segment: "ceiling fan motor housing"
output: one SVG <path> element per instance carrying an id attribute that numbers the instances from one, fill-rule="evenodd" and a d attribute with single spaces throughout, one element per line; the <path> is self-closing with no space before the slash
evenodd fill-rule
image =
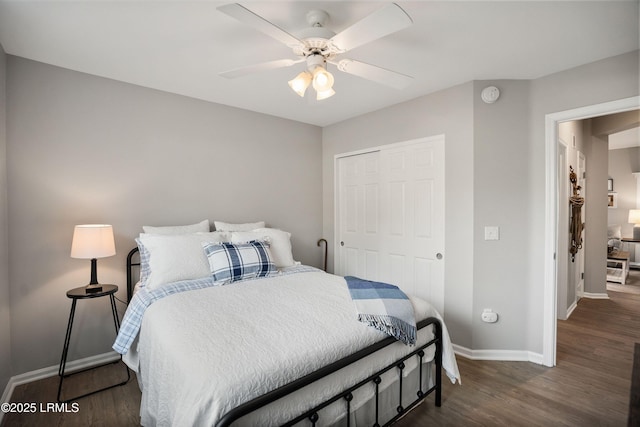
<path id="1" fill-rule="evenodd" d="M 324 56 L 320 53 L 313 53 L 306 57 L 306 59 L 307 67 L 310 72 L 313 72 L 317 66 L 318 67 L 326 68 L 326 60 Z"/>
<path id="2" fill-rule="evenodd" d="M 329 16 L 327 12 L 320 10 L 311 10 L 307 15 L 307 21 L 311 27 L 302 30 L 295 35 L 303 42 L 302 46 L 294 47 L 294 53 L 299 56 L 308 57 L 312 55 L 320 54 L 327 58 L 335 56 L 338 52 L 335 49 L 330 40 L 337 34 L 324 26 L 329 20 Z"/>

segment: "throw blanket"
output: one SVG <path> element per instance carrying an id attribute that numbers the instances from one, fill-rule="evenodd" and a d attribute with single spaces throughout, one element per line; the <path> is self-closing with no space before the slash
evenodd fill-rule
<path id="1" fill-rule="evenodd" d="M 379 282 L 370 281 L 347 275 L 345 279 L 358 313 L 358 320 L 392 336 L 409 346 L 415 344 L 416 338 L 416 323 L 412 304 L 405 293 L 396 286 Z"/>

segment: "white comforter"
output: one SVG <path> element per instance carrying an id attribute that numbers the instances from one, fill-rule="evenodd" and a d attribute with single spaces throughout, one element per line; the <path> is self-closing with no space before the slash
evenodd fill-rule
<path id="1" fill-rule="evenodd" d="M 145 313 L 137 343 L 125 359 L 138 376 L 142 389 L 141 422 L 144 426 L 165 425 L 183 426 L 214 425 L 225 413 L 241 404 L 385 338 L 384 334 L 358 321 L 344 278 L 320 272 L 307 272 L 185 292 L 162 299 L 151 305 Z M 294 395 L 266 407 L 243 419 L 245 425 L 277 425 L 333 395 L 413 349 L 397 341 L 382 354 L 374 354 L 356 368 L 349 367 L 315 383 Z M 460 377 L 446 328 L 443 323 L 443 367 L 453 383 Z M 440 318 L 439 314 L 426 302 L 411 297 L 418 320 L 431 316 Z M 432 337 L 431 326 L 418 331 L 418 343 L 424 343 Z M 323 422 L 331 422 L 339 415 L 323 414 Z M 426 354 L 428 360 L 434 355 L 432 350 Z"/>

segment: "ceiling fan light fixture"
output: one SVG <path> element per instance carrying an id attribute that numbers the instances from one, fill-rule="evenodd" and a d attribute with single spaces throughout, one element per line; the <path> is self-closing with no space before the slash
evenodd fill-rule
<path id="1" fill-rule="evenodd" d="M 334 78 L 332 74 L 322 67 L 316 67 L 313 72 L 313 88 L 318 92 L 324 92 L 332 89 L 334 82 Z"/>
<path id="2" fill-rule="evenodd" d="M 300 96 L 304 97 L 306 90 L 310 86 L 312 79 L 312 75 L 308 72 L 304 71 L 299 74 L 293 79 L 288 82 L 288 83 L 292 90 Z"/>
<path id="3" fill-rule="evenodd" d="M 317 91 L 316 99 L 319 100 L 323 100 L 335 95 L 336 91 L 331 88 L 327 89 L 329 90 L 321 91 Z"/>

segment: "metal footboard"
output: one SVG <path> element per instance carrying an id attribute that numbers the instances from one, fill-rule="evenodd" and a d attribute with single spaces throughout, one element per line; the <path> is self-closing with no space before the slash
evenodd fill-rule
<path id="1" fill-rule="evenodd" d="M 370 383 L 375 383 L 375 406 L 376 410 L 374 427 L 379 427 L 379 389 L 382 374 L 394 368 L 398 369 L 399 381 L 399 393 L 395 416 L 383 425 L 387 426 L 394 422 L 418 404 L 430 394 L 435 391 L 435 406 L 441 406 L 442 360 L 442 326 L 438 319 L 431 317 L 417 323 L 418 330 L 432 324 L 434 328 L 434 338 L 425 344 L 418 347 L 411 353 L 326 401 L 284 424 L 286 426 L 292 426 L 307 419 L 312 427 L 320 420 L 320 410 L 341 399 L 345 401 L 347 425 L 350 426 L 351 402 L 353 396 L 353 391 Z M 324 377 L 364 358 L 387 346 L 396 342 L 395 338 L 389 337 L 362 350 L 324 367 L 299 379 L 243 404 L 225 414 L 215 427 L 224 427 L 229 426 L 238 419 L 256 410 L 288 395 Z M 405 361 L 412 357 L 419 357 L 419 375 L 418 388 L 415 400 L 405 407 L 402 404 L 402 383 Z M 427 390 L 422 390 L 423 376 L 423 368 L 422 364 L 426 348 L 435 344 L 435 385 Z"/>

